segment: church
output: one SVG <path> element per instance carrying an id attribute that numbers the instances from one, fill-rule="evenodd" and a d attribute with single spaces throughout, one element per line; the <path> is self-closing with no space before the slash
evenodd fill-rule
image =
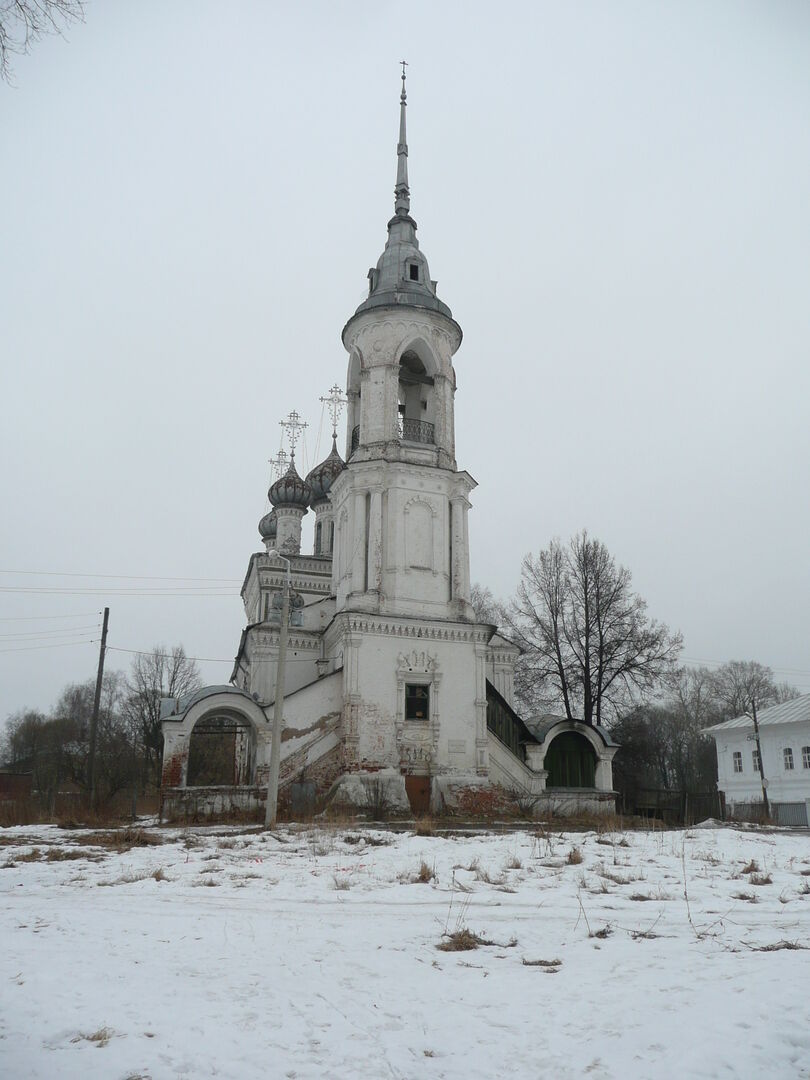
<path id="1" fill-rule="evenodd" d="M 613 811 L 612 760 L 617 748 L 603 729 L 554 715 L 522 719 L 514 709 L 513 678 L 518 649 L 492 625 L 479 621 L 470 603 L 469 514 L 475 479 L 456 463 L 454 430 L 455 358 L 463 332 L 438 294 L 410 212 L 405 77 L 403 66 L 394 211 L 381 257 L 368 274 L 368 295 L 343 327 L 342 342 L 349 358 L 345 392 L 334 386 L 327 399 L 333 419 L 332 452 L 302 479 L 295 466 L 295 450 L 302 423 L 294 411 L 285 422 L 292 452 L 268 492 L 272 509 L 258 523 L 264 550 L 251 556 L 241 592 L 246 618 L 229 686 L 209 686 L 184 699 L 164 699 L 161 710 L 164 745 L 161 806 L 165 817 L 260 809 L 267 795 L 275 695 L 283 693 L 279 797 L 307 791 L 322 803 L 402 813 L 447 812 L 476 815 L 514 806 L 537 814 Z M 283 587 L 288 572 L 292 602 L 283 688 L 276 685 Z M 302 520 L 311 510 L 315 519 L 313 552 L 302 552 Z M 343 407 L 347 416 L 344 456 L 338 450 L 337 421 Z"/>

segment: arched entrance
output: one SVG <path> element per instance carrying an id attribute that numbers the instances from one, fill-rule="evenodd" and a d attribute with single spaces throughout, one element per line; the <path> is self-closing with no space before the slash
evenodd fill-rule
<path id="1" fill-rule="evenodd" d="M 187 780 L 186 787 L 235 786 L 250 785 L 255 782 L 256 748 L 256 736 L 253 724 L 242 713 L 228 709 L 219 709 L 203 715 L 194 725 L 190 733 Z"/>
<path id="2" fill-rule="evenodd" d="M 565 731 L 556 736 L 552 741 L 545 755 L 544 766 L 548 774 L 546 784 L 547 788 L 594 788 L 597 756 L 593 747 L 585 735 L 572 731 Z"/>

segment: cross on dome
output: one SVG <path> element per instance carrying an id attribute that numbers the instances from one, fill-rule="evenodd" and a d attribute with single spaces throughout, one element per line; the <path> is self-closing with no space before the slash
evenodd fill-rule
<path id="1" fill-rule="evenodd" d="M 307 422 L 303 421 L 297 411 L 291 411 L 286 420 L 281 420 L 280 425 L 284 429 L 291 451 L 290 458 L 292 462 L 294 459 L 296 445 L 304 430 L 308 426 Z"/>
<path id="2" fill-rule="evenodd" d="M 337 424 L 344 406 L 348 403 L 339 385 L 335 384 L 330 389 L 328 395 L 320 397 L 320 401 L 328 407 L 332 424 L 332 436 L 334 442 L 337 438 Z"/>
<path id="3" fill-rule="evenodd" d="M 271 482 L 285 474 L 289 465 L 289 456 L 283 448 L 278 451 L 278 453 L 275 458 L 268 459 L 271 466 Z"/>

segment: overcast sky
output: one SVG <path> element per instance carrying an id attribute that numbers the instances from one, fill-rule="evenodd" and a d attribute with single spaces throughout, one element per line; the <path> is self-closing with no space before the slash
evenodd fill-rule
<path id="1" fill-rule="evenodd" d="M 383 248 L 393 201 L 400 58 L 408 59 L 411 206 L 432 274 L 466 336 L 456 359 L 457 462 L 478 480 L 470 522 L 473 577 L 504 598 L 516 587 L 522 555 L 587 526 L 630 571 L 653 616 L 682 631 L 688 661 L 757 658 L 809 693 L 810 473 L 810 8 L 803 2 L 718 3 L 231 3 L 89 2 L 86 22 L 15 63 L 16 86 L 0 84 L 2 451 L 0 549 L 0 718 L 24 706 L 50 708 L 63 684 L 95 675 L 97 611 L 110 604 L 110 646 L 134 650 L 181 642 L 191 655 L 223 660 L 201 664 L 206 680 L 227 682 L 244 617 L 238 593 L 267 503 L 268 459 L 279 449 L 279 420 L 295 407 L 310 422 L 304 466 L 313 465 L 323 415 L 317 398 L 347 374 L 339 332 L 367 291 L 366 273 Z M 111 650 L 109 667 L 127 669 L 132 655 Z M 23 571 L 122 577 L 22 576 Z M 184 595 L 151 595 L 138 589 L 183 589 Z"/>

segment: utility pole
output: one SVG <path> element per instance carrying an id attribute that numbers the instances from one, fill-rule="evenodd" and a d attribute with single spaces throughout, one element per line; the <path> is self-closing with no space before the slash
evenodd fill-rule
<path id="1" fill-rule="evenodd" d="M 109 608 L 105 607 L 103 615 L 103 623 L 92 717 L 91 717 L 88 774 L 88 780 L 90 792 L 90 803 L 91 809 L 95 810 L 97 798 L 95 762 L 97 738 L 97 733 L 105 654 L 109 614 Z"/>
<path id="2" fill-rule="evenodd" d="M 761 748 L 759 728 L 757 715 L 756 698 L 752 696 L 752 714 L 759 767 L 763 800 L 764 813 L 766 820 L 770 819 L 770 809 L 767 791 L 768 782 L 764 774 L 764 767 Z"/>
<path id="3" fill-rule="evenodd" d="M 283 710 L 285 675 L 285 668 L 289 620 L 291 563 L 275 549 L 267 553 L 272 558 L 278 558 L 285 562 L 287 566 L 283 594 L 275 691 L 273 726 L 271 746 L 271 757 L 268 781 L 265 826 L 271 829 L 276 823 L 278 796 L 281 734 L 283 719 Z"/>

